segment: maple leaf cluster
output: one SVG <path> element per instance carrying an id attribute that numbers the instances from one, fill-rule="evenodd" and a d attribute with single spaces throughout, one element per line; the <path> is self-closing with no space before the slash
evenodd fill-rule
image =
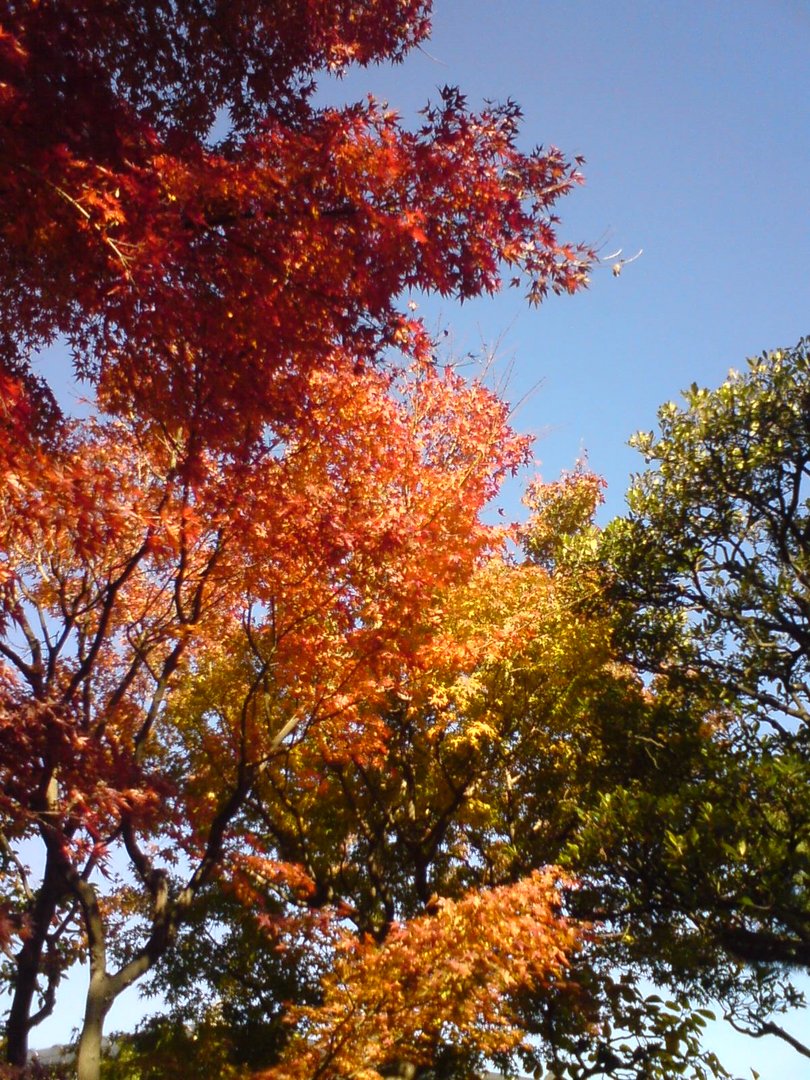
<path id="1" fill-rule="evenodd" d="M 509 1050 L 523 1042 L 523 1033 L 509 1007 L 510 993 L 536 987 L 565 971 L 567 953 L 575 947 L 579 933 L 556 914 L 560 896 L 551 875 L 535 874 L 515 884 L 438 903 L 438 912 L 392 927 L 383 945 L 349 936 L 339 943 L 337 959 L 324 981 L 324 1004 L 297 1010 L 306 1033 L 290 1043 L 283 1063 L 259 1075 L 267 1080 L 293 1080 L 313 1076 L 336 1078 L 352 1075 L 365 1080 L 379 1080 L 392 1062 L 403 1061 L 412 1067 L 431 1064 L 438 1041 L 451 1041 L 457 1050 L 491 1054 Z"/>
<path id="2" fill-rule="evenodd" d="M 225 446 L 259 438 L 267 425 L 288 438 L 306 410 L 306 382 L 312 370 L 339 371 L 356 382 L 388 346 L 425 360 L 432 347 L 424 328 L 399 302 L 406 289 L 425 289 L 463 298 L 499 288 L 503 263 L 524 274 L 534 300 L 550 289 L 572 291 L 585 283 L 587 253 L 557 242 L 551 206 L 581 178 L 556 149 L 524 155 L 515 145 L 519 111 L 511 104 L 471 114 L 459 92 L 447 88 L 414 132 L 374 100 L 341 109 L 313 107 L 307 81 L 317 68 L 396 57 L 426 34 L 425 3 L 311 4 L 300 19 L 300 4 L 221 4 L 106 4 L 4 4 L 0 109 L 3 113 L 2 184 L 0 360 L 11 375 L 25 371 L 28 352 L 59 337 L 69 342 L 78 372 L 96 381 L 100 406 L 173 426 L 183 423 Z M 228 116 L 228 134 L 215 141 L 216 117 Z"/>

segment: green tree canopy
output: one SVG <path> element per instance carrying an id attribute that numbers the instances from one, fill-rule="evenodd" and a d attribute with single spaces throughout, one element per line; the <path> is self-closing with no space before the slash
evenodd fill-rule
<path id="1" fill-rule="evenodd" d="M 647 895 L 653 921 L 669 920 L 693 946 L 685 966 L 704 967 L 703 981 L 728 1001 L 749 1030 L 781 1034 L 810 1056 L 768 1018 L 776 1001 L 791 1002 L 795 993 L 783 976 L 793 967 L 810 967 L 810 741 L 810 485 L 810 342 L 755 358 L 713 391 L 692 385 L 682 406 L 667 402 L 659 412 L 660 434 L 639 433 L 632 440 L 651 468 L 636 477 L 628 495 L 629 513 L 607 528 L 600 553 L 613 578 L 613 596 L 618 608 L 618 645 L 634 667 L 679 693 L 704 702 L 706 727 L 714 728 L 695 771 L 676 796 L 660 800 L 645 792 L 637 799 L 622 791 L 625 837 L 647 837 L 639 859 L 623 859 L 624 887 L 635 896 Z M 741 1009 L 736 979 L 713 968 L 714 946 L 749 965 L 746 978 L 758 1005 L 750 1001 Z"/>

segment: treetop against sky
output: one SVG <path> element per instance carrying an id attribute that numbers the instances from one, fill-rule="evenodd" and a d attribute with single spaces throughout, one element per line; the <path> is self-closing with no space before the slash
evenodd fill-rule
<path id="1" fill-rule="evenodd" d="M 546 430 L 550 478 L 589 449 L 592 466 L 622 491 L 630 460 L 619 447 L 635 427 L 652 428 L 654 407 L 694 380 L 716 384 L 730 363 L 806 331 L 808 239 L 799 183 L 810 157 L 806 118 L 808 20 L 796 4 L 749 5 L 731 20 L 720 9 L 513 3 L 428 2 L 71 4 L 0 4 L 1 197 L 0 454 L 7 495 L 2 513 L 3 809 L 6 844 L 40 845 L 39 878 L 11 859 L 4 915 L 14 996 L 8 1032 L 11 1061 L 23 1061 L 28 1038 L 65 989 L 58 978 L 79 957 L 90 971 L 79 1063 L 82 1080 L 97 1076 L 100 1035 L 112 1001 L 159 963 L 177 994 L 198 925 L 228 926 L 236 956 L 256 948 L 246 911 L 308 965 L 291 990 L 283 959 L 268 961 L 267 1009 L 294 998 L 303 1050 L 278 1068 L 331 1067 L 360 1048 L 381 1065 L 450 1053 L 436 1004 L 482 970 L 497 1000 L 460 1002 L 456 1068 L 508 1050 L 529 1029 L 587 1069 L 619 1051 L 621 1009 L 646 1067 L 667 1075 L 671 1046 L 687 1047 L 698 1070 L 699 1014 L 683 1018 L 609 973 L 659 943 L 721 984 L 730 971 L 710 934 L 695 952 L 687 926 L 711 927 L 717 911 L 684 911 L 677 851 L 687 851 L 696 777 L 723 790 L 746 774 L 744 740 L 732 749 L 704 711 L 717 684 L 666 679 L 648 696 L 615 654 L 592 518 L 603 489 L 584 466 L 532 492 L 524 562 L 502 558 L 508 531 L 480 520 L 506 479 L 531 462 L 523 429 Z M 644 896 L 637 940 L 593 936 L 561 918 L 559 860 L 590 881 L 579 902 Z M 507 331 L 506 349 L 519 355 L 507 396 L 546 379 L 516 419 L 473 367 L 449 367 L 433 336 L 449 324 L 451 348 L 462 355 Z M 669 823 L 672 840 L 644 834 L 678 912 L 668 932 L 655 917 L 661 896 L 636 874 L 627 822 Z M 453 930 L 479 917 L 510 950 L 469 943 L 440 979 L 419 979 L 419 952 L 443 956 Z M 757 761 L 762 802 L 782 821 L 793 787 Z M 355 1048 L 334 1041 L 346 1014 L 345 985 L 363 1002 Z M 404 1006 L 373 1022 L 385 980 L 402 987 Z M 96 415 L 68 419 L 78 377 Z M 708 845 L 720 875 L 746 872 L 741 862 Z M 577 1041 L 599 1021 L 605 1045 Z M 569 1043 L 555 1041 L 556 1017 L 567 1016 Z M 416 984 L 423 1013 L 407 1008 Z"/>

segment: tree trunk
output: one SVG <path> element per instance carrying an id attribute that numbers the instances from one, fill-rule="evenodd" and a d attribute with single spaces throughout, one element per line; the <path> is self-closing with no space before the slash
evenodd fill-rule
<path id="1" fill-rule="evenodd" d="M 31 912 L 29 933 L 16 956 L 16 968 L 12 1001 L 6 1026 L 6 1045 L 5 1056 L 9 1064 L 22 1068 L 27 1064 L 29 1034 L 32 1027 L 52 1012 L 52 1000 L 33 1018 L 32 1013 L 34 997 L 37 991 L 37 979 L 43 968 L 43 955 L 49 930 L 57 908 L 58 898 L 62 890 L 57 883 L 62 878 L 50 851 L 47 856 L 44 875 Z"/>
<path id="2" fill-rule="evenodd" d="M 77 1051 L 77 1080 L 98 1080 L 100 1071 L 103 1029 L 104 1021 L 115 996 L 106 967 L 106 931 L 94 886 L 76 874 L 73 884 L 83 909 L 90 970 L 90 980 L 86 998 L 85 1015 Z"/>
<path id="3" fill-rule="evenodd" d="M 9 1064 L 22 1068 L 26 1065 L 28 1054 L 29 1019 L 36 986 L 42 943 L 29 938 L 24 944 L 17 956 L 17 971 L 14 986 L 14 992 L 6 1027 L 6 1058 Z"/>
<path id="4" fill-rule="evenodd" d="M 150 969 L 165 950 L 170 939 L 166 931 L 166 912 L 168 892 L 164 877 L 159 894 L 161 902 L 156 904 L 152 933 L 146 947 L 113 975 L 107 971 L 106 930 L 94 886 L 76 875 L 73 884 L 83 908 L 88 947 L 90 970 L 90 981 L 87 993 L 84 1020 L 78 1046 L 77 1061 L 77 1080 L 99 1080 L 104 1022 L 111 1006 L 121 993 Z"/>
<path id="5" fill-rule="evenodd" d="M 92 976 L 87 995 L 84 1020 L 77 1053 L 77 1080 L 99 1080 L 102 1051 L 102 1042 L 104 1021 L 114 999 L 110 992 L 110 979 L 102 972 L 98 977 Z"/>

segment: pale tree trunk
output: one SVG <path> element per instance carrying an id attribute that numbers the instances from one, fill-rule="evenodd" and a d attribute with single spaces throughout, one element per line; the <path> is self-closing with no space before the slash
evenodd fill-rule
<path id="1" fill-rule="evenodd" d="M 89 952 L 90 981 L 87 993 L 84 1019 L 78 1047 L 77 1062 L 77 1080 L 98 1080 L 100 1071 L 103 1029 L 105 1018 L 114 999 L 109 985 L 110 979 L 106 969 L 106 931 L 95 888 L 89 882 L 77 877 L 74 884 L 82 905 Z"/>
<path id="2" fill-rule="evenodd" d="M 77 1080 L 98 1080 L 100 1073 L 104 1021 L 114 999 L 109 992 L 109 976 L 102 972 L 92 974 L 87 996 L 85 1014 L 77 1054 Z"/>
<path id="3" fill-rule="evenodd" d="M 77 1080 L 99 1080 L 104 1023 L 111 1006 L 120 994 L 149 970 L 165 951 L 171 940 L 172 922 L 169 918 L 168 889 L 163 880 L 159 889 L 153 913 L 152 932 L 146 945 L 134 958 L 112 975 L 106 969 L 106 930 L 95 889 L 90 883 L 79 878 L 73 883 L 82 905 L 89 952 L 90 981 L 87 993 L 84 1020 L 77 1051 Z"/>
<path id="4" fill-rule="evenodd" d="M 152 908 L 150 936 L 143 948 L 128 962 L 112 975 L 107 970 L 106 930 L 95 887 L 78 873 L 71 875 L 71 886 L 82 907 L 89 955 L 90 977 L 83 1028 L 79 1040 L 77 1064 L 77 1080 L 99 1080 L 104 1022 L 111 1006 L 119 995 L 151 969 L 172 945 L 179 925 L 187 915 L 192 901 L 219 861 L 226 827 L 243 803 L 249 787 L 246 770 L 240 769 L 239 783 L 212 823 L 205 854 L 184 888 L 173 900 L 170 896 L 168 879 L 165 871 L 153 869 L 150 860 L 139 848 L 131 825 L 125 822 L 123 830 L 124 842 L 133 864 L 151 896 Z"/>

